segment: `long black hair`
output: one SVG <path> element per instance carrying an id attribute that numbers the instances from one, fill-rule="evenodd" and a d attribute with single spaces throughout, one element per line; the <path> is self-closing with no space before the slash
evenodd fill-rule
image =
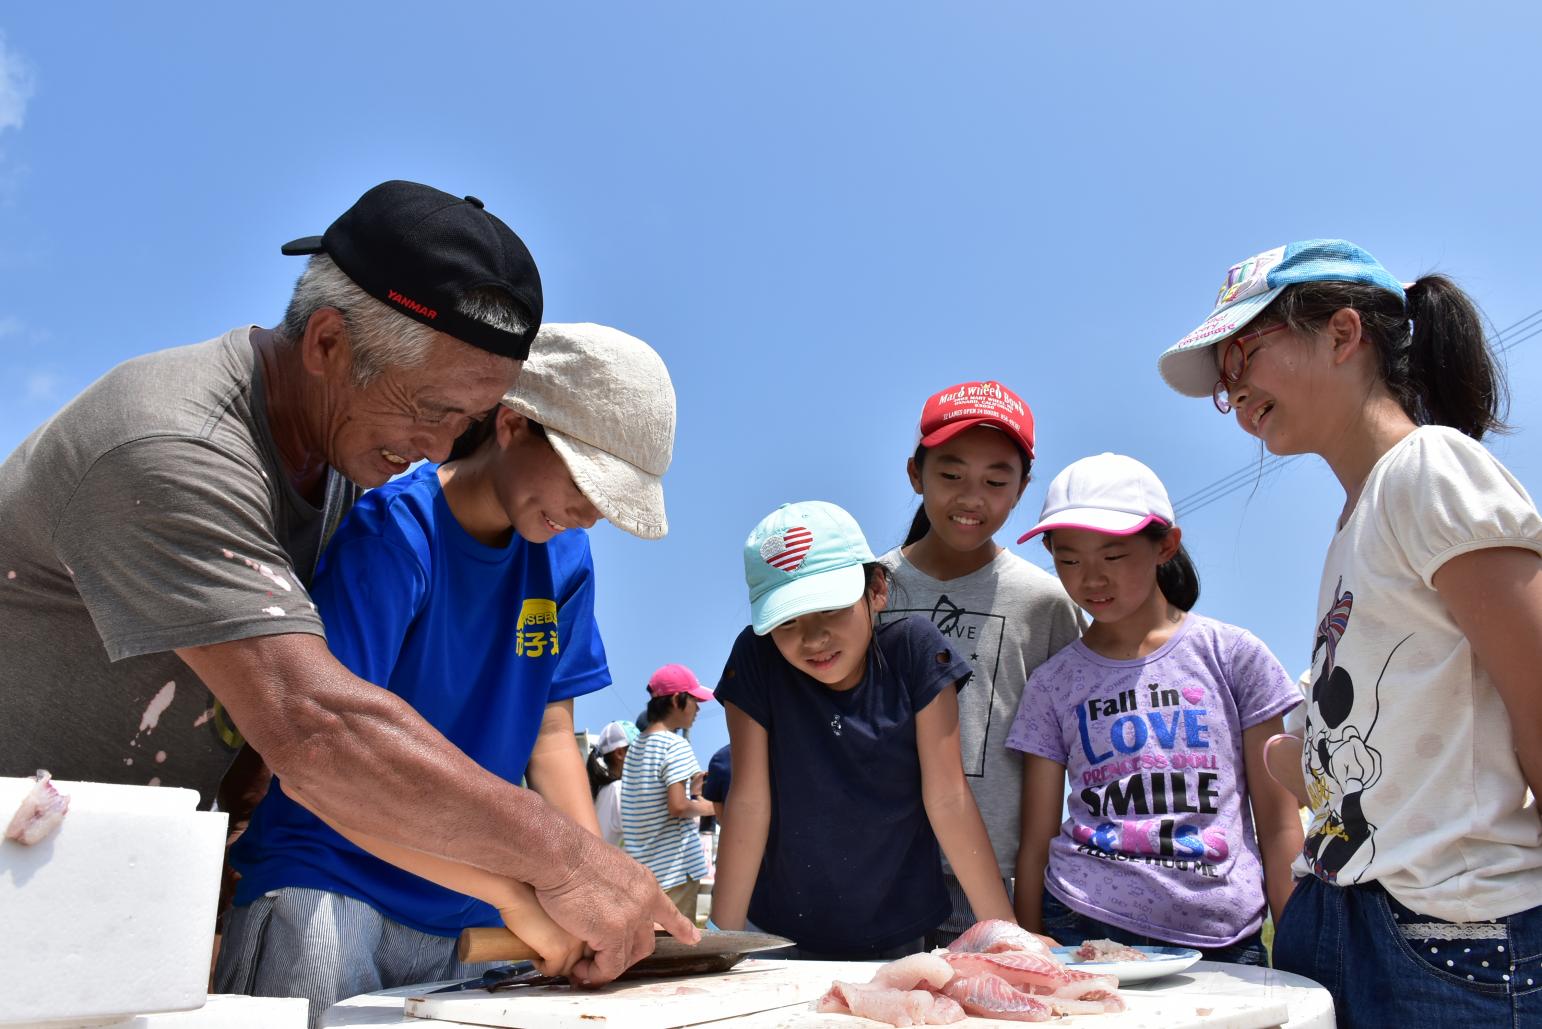
<path id="1" fill-rule="evenodd" d="M 599 791 L 606 785 L 619 780 L 620 776 L 612 775 L 606 756 L 600 754 L 597 747 L 591 747 L 586 765 L 586 769 L 591 790 L 592 799 L 597 797 Z"/>
<path id="2" fill-rule="evenodd" d="M 1338 309 L 1352 308 L 1359 314 L 1364 332 L 1376 346 L 1381 377 L 1409 417 L 1417 424 L 1445 425 L 1480 441 L 1486 433 L 1508 431 L 1504 418 L 1508 397 L 1504 376 L 1483 330 L 1482 318 L 1473 302 L 1450 278 L 1427 274 L 1406 289 L 1406 304 L 1388 290 L 1364 284 L 1337 282 L 1313 282 L 1289 286 L 1258 317 L 1280 321 L 1299 332 L 1318 331 Z"/>
<path id="3" fill-rule="evenodd" d="M 1198 573 L 1184 545 L 1180 542 L 1174 556 L 1159 566 L 1156 571 L 1156 578 L 1159 589 L 1170 604 L 1186 612 L 1192 610 L 1200 596 L 1200 585 Z M 1153 521 L 1140 531 L 1138 535 L 1160 545 L 1173 530 L 1173 526 L 1163 521 Z"/>
<path id="4" fill-rule="evenodd" d="M 908 531 L 901 546 L 909 546 L 924 537 L 931 530 L 931 524 L 925 511 L 924 498 L 918 504 Z M 1030 477 L 1032 465 L 1032 458 L 1014 438 L 1012 444 L 1020 457 L 1022 465 L 1022 482 L 1026 483 Z M 922 471 L 929 448 L 918 444 L 912 458 L 916 468 L 918 477 Z"/>
<path id="5" fill-rule="evenodd" d="M 1198 573 L 1184 545 L 1180 542 L 1174 556 L 1156 568 L 1156 581 L 1159 589 L 1168 603 L 1186 612 L 1191 611 L 1196 604 L 1200 594 L 1200 583 Z M 1159 546 L 1173 530 L 1174 526 L 1162 520 L 1154 520 L 1135 534 L 1154 543 Z M 1044 533 L 1045 548 L 1050 548 L 1053 529 Z"/>

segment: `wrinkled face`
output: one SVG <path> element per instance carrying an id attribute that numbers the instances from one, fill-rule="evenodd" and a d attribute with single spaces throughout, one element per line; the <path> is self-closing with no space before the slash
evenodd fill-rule
<path id="1" fill-rule="evenodd" d="M 886 605 L 887 589 L 879 588 L 849 607 L 801 616 L 776 626 L 770 634 L 778 650 L 787 662 L 822 684 L 837 690 L 848 690 L 859 684 L 865 674 L 868 650 L 873 634 L 873 617 Z"/>
<path id="2" fill-rule="evenodd" d="M 406 470 L 417 460 L 445 461 L 457 436 L 494 408 L 516 379 L 521 362 L 491 354 L 438 333 L 427 360 L 419 368 L 387 368 L 362 388 L 349 381 L 346 364 L 329 374 L 325 450 L 329 463 L 360 486 L 375 487 Z"/>
<path id="3" fill-rule="evenodd" d="M 602 515 L 576 485 L 566 465 L 547 439 L 521 416 L 501 406 L 495 416 L 501 420 L 496 434 L 500 452 L 494 482 L 494 491 L 515 532 L 529 542 L 545 543 L 566 529 L 574 527 L 591 528 Z"/>
<path id="4" fill-rule="evenodd" d="M 1159 543 L 1136 534 L 1117 536 L 1082 529 L 1056 528 L 1050 535 L 1049 547 L 1060 580 L 1070 597 L 1097 621 L 1107 624 L 1117 622 L 1142 608 L 1157 589 L 1156 569 L 1176 552 L 1178 541 L 1175 532 Z"/>
<path id="5" fill-rule="evenodd" d="M 966 553 L 988 544 L 1010 514 L 1027 484 L 1021 454 L 1003 432 L 984 426 L 975 426 L 928 450 L 920 468 L 910 467 L 912 487 L 919 493 L 933 532 L 948 547 Z"/>
<path id="6" fill-rule="evenodd" d="M 1249 326 L 1249 335 L 1257 336 L 1242 347 L 1244 361 L 1238 362 L 1235 352 L 1230 356 L 1232 374 L 1241 362 L 1241 375 L 1227 390 L 1237 424 L 1248 433 L 1260 439 L 1273 454 L 1280 455 L 1306 452 L 1317 429 L 1323 424 L 1321 357 L 1330 349 L 1325 343 L 1290 329 L 1264 335 L 1259 332 L 1272 326 Z M 1227 342 L 1215 347 L 1218 374 L 1222 374 L 1222 362 L 1227 360 Z"/>

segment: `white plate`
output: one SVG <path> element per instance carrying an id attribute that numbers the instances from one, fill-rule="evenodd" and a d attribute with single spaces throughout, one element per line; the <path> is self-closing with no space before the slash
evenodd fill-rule
<path id="1" fill-rule="evenodd" d="M 1091 973 L 1113 975 L 1120 981 L 1121 985 L 1163 977 L 1182 972 L 1201 958 L 1200 951 L 1191 948 L 1152 946 L 1135 946 L 1130 948 L 1149 955 L 1146 961 L 1084 962 L 1075 960 L 1075 947 L 1053 947 L 1054 955 L 1067 966 Z"/>

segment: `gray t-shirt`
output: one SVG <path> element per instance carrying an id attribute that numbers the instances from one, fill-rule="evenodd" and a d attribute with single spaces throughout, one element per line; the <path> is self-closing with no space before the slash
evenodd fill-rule
<path id="1" fill-rule="evenodd" d="M 970 689 L 959 693 L 960 741 L 964 769 L 984 821 L 1003 877 L 1012 878 L 1019 846 L 1022 757 L 1004 745 L 1030 672 L 1081 635 L 1079 615 L 1057 578 L 1004 548 L 988 566 L 949 582 L 937 580 L 920 571 L 895 548 L 878 559 L 891 570 L 894 586 L 888 607 L 879 617 L 885 620 L 919 614 L 932 620 L 947 640 L 955 641 L 975 672 Z M 949 883 L 955 898 L 955 912 L 942 928 L 958 932 L 973 923 L 962 897 Z"/>
<path id="2" fill-rule="evenodd" d="M 306 589 L 323 536 L 358 493 L 333 472 L 323 509 L 300 497 L 283 471 L 269 430 L 261 369 L 249 341 L 250 327 L 207 342 L 146 355 L 115 367 L 30 435 L 0 468 L 0 775 L 23 775 L 47 767 L 57 778 L 197 788 L 206 807 L 241 742 L 238 729 L 173 649 L 290 632 L 325 634 Z"/>

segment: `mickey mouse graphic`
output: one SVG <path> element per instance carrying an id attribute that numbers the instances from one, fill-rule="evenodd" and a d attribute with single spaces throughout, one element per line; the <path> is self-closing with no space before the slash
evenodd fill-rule
<path id="1" fill-rule="evenodd" d="M 1381 779 L 1382 755 L 1367 742 L 1379 715 L 1379 690 L 1373 691 L 1369 708 L 1370 722 L 1363 733 L 1352 717 L 1356 716 L 1354 680 L 1350 670 L 1336 663 L 1336 646 L 1349 629 L 1354 597 L 1337 582 L 1334 603 L 1317 627 L 1312 660 L 1317 671 L 1313 678 L 1305 732 L 1306 781 L 1313 814 L 1302 849 L 1316 876 L 1328 882 L 1337 882 L 1342 869 L 1366 847 L 1358 867 L 1368 867 L 1374 854 L 1375 827 L 1365 819 L 1362 796 Z"/>

